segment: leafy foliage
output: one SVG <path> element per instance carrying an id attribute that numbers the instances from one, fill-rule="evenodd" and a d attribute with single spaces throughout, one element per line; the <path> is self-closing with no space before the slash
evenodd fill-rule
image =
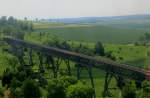
<path id="1" fill-rule="evenodd" d="M 126 83 L 124 87 L 123 88 L 122 93 L 122 97 L 125 98 L 136 98 L 136 87 L 135 82 L 132 81 L 131 83 Z"/>
<path id="2" fill-rule="evenodd" d="M 148 81 L 144 81 L 142 85 L 143 90 L 142 93 L 142 98 L 150 98 L 150 82 Z"/>
<path id="3" fill-rule="evenodd" d="M 62 76 L 62 77 L 55 79 L 54 79 L 50 81 L 49 80 L 48 89 L 48 93 L 47 97 L 50 98 L 66 98 L 66 89 L 71 85 L 73 85 L 77 83 L 77 79 L 73 77 L 66 76 Z"/>
<path id="4" fill-rule="evenodd" d="M 3 74 L 2 81 L 2 86 L 5 86 L 9 87 L 11 83 L 12 77 L 13 79 L 13 74 L 10 69 L 6 69 Z"/>
<path id="5" fill-rule="evenodd" d="M 67 92 L 67 98 L 93 98 L 94 90 L 91 88 L 87 86 L 82 83 L 78 83 L 74 85 L 70 85 L 72 86 L 68 87 Z"/>
<path id="6" fill-rule="evenodd" d="M 11 94 L 10 98 L 23 98 L 23 94 L 21 88 L 17 87 L 16 89 L 11 90 Z"/>
<path id="7" fill-rule="evenodd" d="M 68 86 L 73 85 L 77 83 L 78 82 L 76 78 L 74 77 L 66 76 L 62 76 L 61 78 L 60 76 L 60 81 L 62 81 L 65 88 L 70 87 Z"/>
<path id="8" fill-rule="evenodd" d="M 11 95 L 10 97 L 13 98 L 19 98 L 23 96 L 22 92 L 20 87 L 22 86 L 22 82 L 21 82 L 15 78 L 13 78 L 13 81 L 12 79 L 10 87 Z"/>
<path id="9" fill-rule="evenodd" d="M 97 42 L 95 46 L 95 53 L 101 56 L 104 56 L 105 55 L 105 51 L 103 46 L 101 42 Z"/>
<path id="10" fill-rule="evenodd" d="M 145 33 L 144 38 L 146 40 L 150 40 L 150 33 Z"/>
<path id="11" fill-rule="evenodd" d="M 18 20 L 14 18 L 11 16 L 7 18 L 6 16 L 2 16 L 0 19 L 0 33 L 2 33 L 2 34 L 7 36 L 11 36 L 22 39 L 24 38 L 24 35 L 25 31 L 29 31 L 27 32 L 32 31 L 33 31 L 33 26 L 31 22 Z"/>
<path id="12" fill-rule="evenodd" d="M 53 80 L 51 80 L 48 85 L 48 90 L 47 88 L 48 93 L 47 98 L 65 98 L 66 94 L 65 96 L 65 88 L 62 81 L 55 79 Z"/>
<path id="13" fill-rule="evenodd" d="M 41 95 L 39 87 L 36 81 L 27 79 L 27 80 L 24 81 L 22 88 L 23 96 L 26 98 L 39 98 Z"/>

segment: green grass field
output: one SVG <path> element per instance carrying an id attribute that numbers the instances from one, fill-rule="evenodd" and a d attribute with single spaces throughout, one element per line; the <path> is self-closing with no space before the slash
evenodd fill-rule
<path id="1" fill-rule="evenodd" d="M 59 24 L 54 23 L 54 25 L 49 23 L 39 23 L 41 24 L 35 23 L 34 27 L 36 32 L 47 32 L 53 35 L 55 35 L 66 40 L 70 40 L 86 42 L 95 42 L 100 41 L 104 43 L 129 43 L 137 41 L 140 37 L 144 35 L 145 32 L 148 32 L 148 30 L 131 29 L 127 29 L 115 28 L 107 26 L 97 25 L 87 24 L 89 25 L 79 24 Z"/>

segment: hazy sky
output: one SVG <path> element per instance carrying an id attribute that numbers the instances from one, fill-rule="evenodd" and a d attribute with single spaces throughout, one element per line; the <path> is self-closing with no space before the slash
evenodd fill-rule
<path id="1" fill-rule="evenodd" d="M 36 18 L 34 17 L 41 18 L 57 18 L 74 17 L 78 17 L 97 16 L 116 16 L 134 14 L 150 14 L 150 0 L 0 0 L 0 16 L 6 16 L 25 17 Z"/>

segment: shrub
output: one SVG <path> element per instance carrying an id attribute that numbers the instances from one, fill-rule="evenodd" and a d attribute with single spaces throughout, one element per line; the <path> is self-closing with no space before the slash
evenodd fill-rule
<path id="1" fill-rule="evenodd" d="M 19 71 L 21 72 L 18 71 L 16 75 L 16 78 L 20 81 L 24 81 L 27 77 L 27 75 L 25 71 Z"/>
<path id="2" fill-rule="evenodd" d="M 95 53 L 101 56 L 104 56 L 105 54 L 105 50 L 103 44 L 101 42 L 97 42 L 95 45 Z"/>
<path id="3" fill-rule="evenodd" d="M 92 88 L 88 87 L 82 83 L 80 82 L 78 83 L 77 79 L 73 77 L 68 76 L 64 76 L 56 79 L 52 79 L 54 80 L 49 81 L 47 91 L 48 89 L 48 93 L 47 98 L 93 98 L 94 90 Z"/>
<path id="4" fill-rule="evenodd" d="M 78 82 L 76 78 L 74 77 L 66 76 L 62 76 L 64 77 L 60 77 L 60 82 L 61 80 L 65 88 L 69 87 L 68 86 L 76 84 Z"/>
<path id="5" fill-rule="evenodd" d="M 144 81 L 142 85 L 143 90 L 142 91 L 142 97 L 145 98 L 150 98 L 150 82 L 146 81 Z"/>
<path id="6" fill-rule="evenodd" d="M 125 98 L 136 98 L 136 87 L 135 82 L 131 81 L 133 82 L 128 83 L 127 82 L 123 88 L 122 93 L 122 97 Z"/>
<path id="7" fill-rule="evenodd" d="M 123 60 L 123 57 L 119 57 L 120 60 Z"/>
<path id="8" fill-rule="evenodd" d="M 150 57 L 150 51 L 148 51 L 147 54 L 148 57 Z"/>
<path id="9" fill-rule="evenodd" d="M 77 84 L 69 86 L 67 90 L 67 95 L 66 93 L 67 97 L 68 98 L 93 98 L 94 92 L 95 91 L 91 88 L 87 86 L 82 83 L 77 83 Z"/>
<path id="10" fill-rule="evenodd" d="M 39 98 L 41 95 L 39 87 L 36 81 L 32 80 L 25 80 L 22 87 L 23 96 L 26 98 Z"/>
<path id="11" fill-rule="evenodd" d="M 48 87 L 48 93 L 47 97 L 50 98 L 66 98 L 66 89 L 71 85 L 73 85 L 77 83 L 77 79 L 73 77 L 67 76 L 62 76 L 62 77 L 55 79 L 54 79 L 50 81 L 49 80 Z"/>
<path id="12" fill-rule="evenodd" d="M 48 93 L 47 98 L 65 98 L 66 94 L 65 96 L 65 88 L 62 81 L 55 79 L 51 80 L 48 84 L 48 89 L 47 87 Z"/>
<path id="13" fill-rule="evenodd" d="M 108 51 L 110 52 L 106 52 L 105 55 L 107 58 L 113 57 L 112 56 L 112 51 Z"/>
<path id="14" fill-rule="evenodd" d="M 17 87 L 16 89 L 12 90 L 11 89 L 11 94 L 10 98 L 23 98 L 23 94 L 21 88 Z"/>
<path id="15" fill-rule="evenodd" d="M 10 86 L 13 75 L 13 73 L 9 70 L 11 69 L 6 69 L 3 74 L 2 79 L 2 86 L 4 87 L 6 84 L 8 88 Z"/>
<path id="16" fill-rule="evenodd" d="M 16 89 L 17 87 L 21 87 L 22 83 L 15 78 L 13 78 L 13 80 L 11 82 L 10 86 L 12 89 Z"/>

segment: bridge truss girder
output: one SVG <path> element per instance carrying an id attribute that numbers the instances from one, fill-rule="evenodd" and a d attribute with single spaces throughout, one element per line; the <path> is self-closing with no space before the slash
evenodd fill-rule
<path id="1" fill-rule="evenodd" d="M 33 55 L 33 51 L 38 56 L 39 66 L 38 71 L 39 69 L 39 73 L 43 73 L 44 65 L 45 64 L 47 64 L 52 72 L 53 72 L 53 76 L 55 79 L 58 75 L 60 69 L 60 65 L 61 65 L 63 61 L 66 65 L 66 69 L 67 75 L 72 75 L 71 67 L 70 63 L 71 61 L 76 62 L 77 68 L 77 78 L 80 79 L 81 79 L 82 69 L 83 69 L 87 70 L 89 78 L 91 82 L 92 87 L 95 89 L 92 69 L 93 67 L 99 69 L 104 70 L 106 73 L 104 88 L 103 97 L 110 95 L 109 90 L 109 86 L 111 81 L 113 77 L 119 82 L 120 82 L 120 78 L 134 79 L 135 80 L 142 81 L 146 79 L 149 80 L 150 78 L 150 76 L 149 71 L 140 70 L 140 69 L 128 66 L 128 65 L 119 64 L 114 62 L 109 62 L 100 60 L 100 61 L 88 56 L 84 55 L 80 55 L 75 53 L 62 50 L 56 48 L 46 47 L 31 43 L 28 43 L 24 41 L 9 38 L 5 38 L 4 41 L 6 41 L 12 48 L 10 52 L 17 57 L 20 63 L 23 67 L 27 65 L 32 66 L 36 64 L 34 64 Z M 26 53 L 27 55 L 28 53 L 28 64 L 26 64 L 24 57 Z"/>

